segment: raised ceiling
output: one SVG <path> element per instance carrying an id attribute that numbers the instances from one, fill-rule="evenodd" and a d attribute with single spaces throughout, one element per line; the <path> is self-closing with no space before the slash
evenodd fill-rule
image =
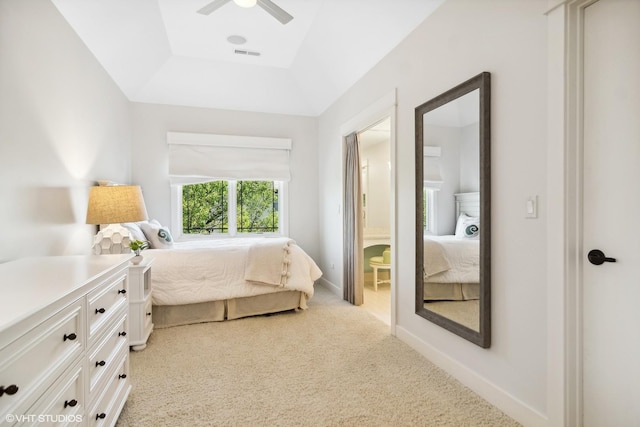
<path id="1" fill-rule="evenodd" d="M 319 115 L 431 14 L 444 0 L 273 0 L 276 4 L 293 16 L 293 20 L 284 26 L 260 7 L 242 8 L 231 1 L 207 16 L 195 12 L 211 0 L 51 0 L 131 102 L 138 102 L 312 116 Z M 227 40 L 229 36 L 240 36 L 248 40 L 243 45 L 232 44 Z M 258 52 L 259 56 L 234 54 L 235 49 Z"/>

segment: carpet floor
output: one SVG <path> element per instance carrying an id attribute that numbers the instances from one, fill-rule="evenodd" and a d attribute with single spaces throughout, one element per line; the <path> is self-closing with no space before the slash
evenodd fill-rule
<path id="1" fill-rule="evenodd" d="M 309 303 L 309 310 L 227 321 L 181 326 L 153 331 L 145 350 L 131 353 L 130 372 L 133 389 L 117 423 L 118 427 L 159 426 L 496 426 L 519 426 L 516 422 L 488 403 L 398 339 L 389 334 L 388 326 L 363 309 L 349 305 L 321 286 L 316 286 L 316 295 Z"/>

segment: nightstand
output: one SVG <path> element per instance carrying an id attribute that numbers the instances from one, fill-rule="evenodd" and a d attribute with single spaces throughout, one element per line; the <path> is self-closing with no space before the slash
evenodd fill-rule
<path id="1" fill-rule="evenodd" d="M 133 350 L 138 351 L 142 350 L 146 347 L 148 338 L 153 329 L 152 317 L 151 280 L 151 265 L 154 259 L 145 258 L 139 265 L 129 265 L 128 280 L 129 278 L 129 344 Z"/>

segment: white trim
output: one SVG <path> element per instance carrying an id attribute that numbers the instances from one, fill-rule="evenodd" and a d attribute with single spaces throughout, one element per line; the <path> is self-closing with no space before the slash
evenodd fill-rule
<path id="1" fill-rule="evenodd" d="M 438 204 L 438 198 L 439 188 L 429 187 L 426 181 L 423 188 L 423 195 L 424 199 L 427 203 L 428 210 L 427 215 L 428 220 L 426 226 L 423 226 L 424 234 L 431 235 L 438 235 L 436 208 Z"/>
<path id="2" fill-rule="evenodd" d="M 317 282 L 319 285 L 324 287 L 340 298 L 342 299 L 343 295 L 342 294 L 341 288 L 323 277 L 321 277 Z"/>
<path id="3" fill-rule="evenodd" d="M 559 208 L 549 211 L 547 231 L 547 313 L 547 337 L 548 353 L 547 396 L 548 414 L 551 425 L 579 426 L 583 424 L 582 413 L 582 292 L 581 288 L 582 218 L 582 85 L 583 13 L 585 8 L 598 0 L 566 0 L 557 4 L 547 12 L 548 22 L 548 127 L 547 160 L 548 179 L 547 190 L 549 204 Z"/>
<path id="4" fill-rule="evenodd" d="M 284 236 L 289 236 L 289 183 L 286 181 L 277 181 L 279 193 L 279 201 L 278 199 L 279 207 L 278 211 L 279 213 L 279 226 L 280 234 Z"/>
<path id="5" fill-rule="evenodd" d="M 394 90 L 386 94 L 364 110 L 348 121 L 340 127 L 340 134 L 344 137 L 354 132 L 359 132 L 365 129 L 389 116 L 389 109 L 397 107 L 396 94 L 395 88 Z M 391 119 L 391 128 L 393 133 L 395 118 L 394 114 Z"/>
<path id="6" fill-rule="evenodd" d="M 475 371 L 460 363 L 445 353 L 432 346 L 407 330 L 399 325 L 396 329 L 396 336 L 421 354 L 427 359 L 454 377 L 466 386 L 514 419 L 526 426 L 546 426 L 550 425 L 546 416 L 527 405 L 519 399 L 480 375 Z"/>
<path id="7" fill-rule="evenodd" d="M 397 198 L 397 144 L 396 140 L 397 106 L 397 99 L 396 88 L 389 92 L 340 127 L 343 144 L 346 136 L 354 132 L 359 132 L 379 122 L 388 117 L 390 118 L 390 163 L 391 167 L 390 174 L 390 217 L 391 267 L 390 318 L 390 333 L 396 336 L 397 310 L 397 298 L 398 276 L 397 261 L 398 257 L 397 232 L 398 227 L 397 220 L 397 211 L 398 207 Z M 344 201 L 344 167 L 343 171 L 341 195 Z M 345 154 L 343 148 L 342 165 L 345 161 Z"/>
<path id="8" fill-rule="evenodd" d="M 423 149 L 423 153 L 424 157 L 440 157 L 441 155 L 441 147 L 439 146 L 424 146 Z"/>
<path id="9" fill-rule="evenodd" d="M 170 216 L 171 214 L 170 223 L 170 227 L 171 233 L 175 241 L 179 241 L 183 239 L 182 226 L 181 227 L 182 221 L 182 203 L 178 202 L 182 199 L 182 185 L 170 185 Z"/>
<path id="10" fill-rule="evenodd" d="M 549 16 L 552 12 L 553 12 L 565 5 L 572 0 L 549 0 L 549 4 L 552 4 L 550 5 L 548 10 L 543 14 Z"/>
<path id="11" fill-rule="evenodd" d="M 566 30 L 566 76 L 567 82 L 565 108 L 565 144 L 566 160 L 565 165 L 566 187 L 566 244 L 565 248 L 566 272 L 565 294 L 567 298 L 565 308 L 567 340 L 566 373 L 566 381 L 567 411 L 565 417 L 566 422 L 575 425 L 583 425 L 583 324 L 582 265 L 583 241 L 582 237 L 583 221 L 583 114 L 584 98 L 583 84 L 584 14 L 584 9 L 598 0 L 574 0 L 567 3 Z"/>
<path id="12" fill-rule="evenodd" d="M 232 237 L 237 236 L 237 180 L 228 180 L 227 204 L 228 208 L 227 212 L 228 216 L 227 223 L 228 221 L 228 231 L 227 236 Z"/>
<path id="13" fill-rule="evenodd" d="M 568 374 L 567 351 L 570 347 L 567 327 L 572 321 L 566 316 L 568 296 L 565 291 L 566 283 L 566 263 L 565 249 L 567 244 L 566 235 L 567 224 L 565 220 L 566 210 L 565 206 L 566 190 L 565 164 L 566 160 L 565 143 L 565 94 L 566 90 L 565 35 L 565 7 L 557 8 L 547 15 L 547 52 L 548 57 L 547 80 L 547 157 L 547 204 L 556 208 L 547 210 L 547 232 L 546 236 L 547 246 L 547 276 L 546 281 L 547 303 L 546 331 L 547 335 L 547 415 L 551 425 L 576 425 L 567 423 L 568 400 L 566 380 Z"/>
<path id="14" fill-rule="evenodd" d="M 178 132 L 167 132 L 167 144 L 190 145 L 196 145 L 220 147 L 251 148 L 274 149 L 281 149 L 292 150 L 292 139 L 288 138 L 259 137 L 253 136 L 224 135 Z"/>

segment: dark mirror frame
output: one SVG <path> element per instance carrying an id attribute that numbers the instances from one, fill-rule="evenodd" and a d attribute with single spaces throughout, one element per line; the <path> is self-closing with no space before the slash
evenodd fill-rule
<path id="1" fill-rule="evenodd" d="M 416 314 L 484 348 L 489 348 L 491 344 L 491 176 L 490 126 L 491 116 L 491 85 L 489 72 L 484 72 L 468 80 L 415 108 L 416 204 L 416 297 L 415 310 Z M 423 153 L 424 136 L 423 121 L 424 114 L 450 102 L 479 88 L 479 144 L 480 178 L 480 278 L 479 331 L 468 328 L 448 318 L 424 308 L 424 278 L 423 267 L 424 253 L 423 204 L 423 164 L 424 160 Z"/>

